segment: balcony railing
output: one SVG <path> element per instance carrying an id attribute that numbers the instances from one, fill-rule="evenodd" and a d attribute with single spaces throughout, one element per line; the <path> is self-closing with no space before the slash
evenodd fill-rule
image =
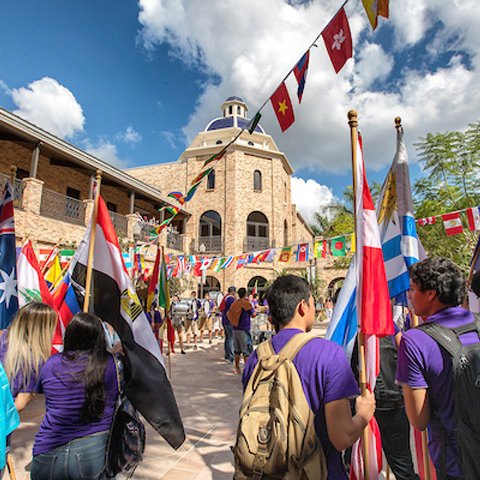
<path id="1" fill-rule="evenodd" d="M 246 236 L 244 239 L 244 251 L 246 252 L 266 250 L 270 248 L 275 248 L 275 240 L 271 240 L 266 237 L 261 237 Z"/>
<path id="2" fill-rule="evenodd" d="M 166 245 L 168 249 L 169 248 L 179 251 L 183 251 L 183 240 L 182 236 L 178 233 L 174 232 L 168 232 L 167 235 Z"/>
<path id="3" fill-rule="evenodd" d="M 25 183 L 21 180 L 17 179 L 15 179 L 14 194 L 14 206 L 18 208 L 22 208 L 23 204 L 23 191 L 25 187 Z M 0 182 L 1 190 L 3 191 L 4 184 L 4 180 L 6 179 L 10 180 L 10 176 L 4 174 L 0 174 Z"/>
<path id="4" fill-rule="evenodd" d="M 213 236 L 211 237 L 201 237 L 197 239 L 192 239 L 192 251 L 196 253 L 218 253 L 224 251 L 224 236 Z"/>
<path id="5" fill-rule="evenodd" d="M 117 235 L 122 232 L 126 237 L 128 233 L 128 218 L 123 215 L 117 213 L 109 210 L 109 214 L 113 224 L 115 230 L 117 234 Z"/>
<path id="6" fill-rule="evenodd" d="M 41 215 L 72 223 L 84 225 L 85 221 L 85 205 L 83 201 L 79 200 L 45 189 L 43 189 L 40 211 Z"/>

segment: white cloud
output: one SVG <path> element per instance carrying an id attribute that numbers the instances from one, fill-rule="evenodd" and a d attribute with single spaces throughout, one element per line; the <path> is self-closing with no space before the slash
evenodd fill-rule
<path id="1" fill-rule="evenodd" d="M 119 158 L 118 155 L 117 147 L 106 139 L 100 138 L 95 146 L 88 140 L 84 141 L 86 151 L 97 158 L 118 168 L 123 169 L 127 167 L 127 161 Z"/>
<path id="2" fill-rule="evenodd" d="M 349 60 L 341 72 L 335 75 L 321 37 L 311 51 L 309 71 L 302 104 L 298 105 L 295 79 L 291 75 L 287 81 L 297 121 L 282 135 L 270 104 L 263 107 L 261 125 L 271 134 L 294 168 L 308 168 L 312 171 L 342 172 L 350 168 L 349 135 L 347 113 L 351 108 L 358 111 L 359 125 L 363 132 L 366 166 L 380 170 L 392 161 L 395 147 L 394 117 L 402 116 L 410 156 L 415 157 L 414 143 L 428 132 L 462 129 L 477 119 L 480 106 L 480 36 L 478 32 L 480 9 L 477 0 L 406 0 L 391 3 L 389 20 L 381 18 L 377 32 L 372 31 L 360 2 L 350 2 L 345 6 L 353 37 L 355 61 Z M 139 0 L 140 9 L 139 20 L 143 27 L 141 37 L 146 48 L 153 49 L 159 44 L 168 43 L 172 54 L 185 63 L 215 74 L 215 80 L 207 80 L 183 131 L 189 142 L 213 118 L 220 115 L 220 107 L 228 96 L 236 95 L 242 97 L 250 108 L 251 115 L 267 100 L 284 76 L 338 9 L 337 1 L 315 1 L 292 5 L 283 0 L 203 0 Z M 393 44 L 388 51 L 378 45 L 384 25 L 393 30 Z M 431 61 L 444 58 L 446 51 L 454 54 L 448 64 L 437 65 Z M 424 55 L 418 63 L 410 60 L 420 53 Z M 466 69 L 464 59 L 467 55 L 471 66 Z"/>
<path id="3" fill-rule="evenodd" d="M 125 143 L 129 143 L 134 144 L 140 142 L 142 139 L 141 135 L 137 132 L 136 132 L 132 126 L 128 126 L 125 132 L 121 132 L 117 134 L 117 138 Z"/>
<path id="4" fill-rule="evenodd" d="M 320 211 L 322 207 L 330 203 L 334 200 L 334 196 L 331 190 L 326 186 L 320 184 L 312 179 L 308 179 L 306 182 L 304 179 L 292 176 L 291 181 L 292 199 L 292 203 L 296 205 L 298 210 L 309 225 L 315 223 L 315 212 Z"/>
<path id="5" fill-rule="evenodd" d="M 83 131 L 83 127 L 85 120 L 82 109 L 71 91 L 61 85 L 54 79 L 48 77 L 44 77 L 29 84 L 27 88 L 23 87 L 17 89 L 13 89 L 9 92 L 18 108 L 12 112 L 21 117 L 55 135 L 63 139 L 68 138 L 72 138 L 75 134 Z"/>

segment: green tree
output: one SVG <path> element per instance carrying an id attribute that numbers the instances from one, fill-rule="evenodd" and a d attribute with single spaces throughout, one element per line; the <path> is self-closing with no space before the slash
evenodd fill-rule
<path id="1" fill-rule="evenodd" d="M 422 175 L 413 185 L 413 195 L 416 219 L 436 215 L 437 219 L 434 225 L 417 226 L 418 235 L 428 256 L 442 256 L 448 258 L 467 271 L 478 234 L 464 229 L 464 234 L 448 236 L 441 219 L 441 214 L 473 207 L 480 204 L 479 182 L 480 152 L 480 122 L 470 125 L 465 132 L 430 133 L 424 138 L 420 137 L 419 142 L 415 144 L 423 170 Z M 463 225 L 467 224 L 466 215 L 464 211 L 461 215 Z"/>

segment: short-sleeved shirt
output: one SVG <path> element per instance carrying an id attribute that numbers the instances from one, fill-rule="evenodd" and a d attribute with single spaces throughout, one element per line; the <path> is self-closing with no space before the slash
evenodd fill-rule
<path id="1" fill-rule="evenodd" d="M 234 296 L 230 294 L 229 293 L 225 299 L 225 309 L 221 311 L 222 317 L 222 325 L 229 325 L 230 323 L 228 319 L 227 314 L 231 306 L 235 300 Z"/>
<path id="2" fill-rule="evenodd" d="M 453 425 L 454 405 L 454 400 L 451 359 L 448 353 L 438 345 L 436 341 L 419 329 L 412 329 L 403 334 L 399 349 L 396 379 L 397 383 L 413 388 L 427 389 L 431 408 L 437 413 L 441 423 L 445 426 L 449 440 L 446 444 L 446 473 L 454 477 L 464 478 L 456 459 L 456 444 Z M 436 313 L 428 318 L 427 322 L 434 322 L 452 328 L 473 322 L 473 316 L 471 312 L 460 307 L 449 307 Z M 431 418 L 430 423 L 431 439 L 429 443 L 429 452 L 437 471 L 440 467 L 441 447 L 441 434 L 435 421 Z M 478 342 L 478 337 L 475 333 L 464 335 L 460 338 L 463 344 L 467 345 Z"/>
<path id="3" fill-rule="evenodd" d="M 233 326 L 233 330 L 250 330 L 251 326 L 251 316 L 255 315 L 255 311 L 253 307 L 247 310 L 243 309 L 240 316 L 239 321 L 237 326 Z"/>
<path id="4" fill-rule="evenodd" d="M 315 430 L 327 457 L 328 478 L 331 480 L 348 479 L 347 473 L 342 463 L 341 454 L 329 443 L 325 417 L 324 404 L 345 398 L 351 399 L 359 394 L 359 389 L 346 356 L 341 347 L 330 341 L 318 337 L 307 343 L 299 352 L 293 361 L 298 371 L 307 401 L 315 416 Z M 278 353 L 289 340 L 302 330 L 285 328 L 271 338 L 275 352 Z M 244 389 L 257 363 L 256 351 L 247 360 L 243 376 Z"/>
<path id="5" fill-rule="evenodd" d="M 15 400 L 19 393 L 29 393 L 34 392 L 37 379 L 38 372 L 34 372 L 33 368 L 29 375 L 25 380 L 24 376 L 24 372 L 20 371 L 16 374 L 10 383 L 10 387 L 12 396 Z M 8 349 L 7 330 L 5 330 L 0 338 L 0 362 L 4 363 L 4 360 Z"/>
<path id="6" fill-rule="evenodd" d="M 49 358 L 42 369 L 36 388 L 36 393 L 45 393 L 46 412 L 36 436 L 33 451 L 33 456 L 50 451 L 75 439 L 89 435 L 109 430 L 111 426 L 118 390 L 118 383 L 114 357 L 110 354 L 106 365 L 105 374 L 106 406 L 100 419 L 95 419 L 88 423 L 82 422 L 80 418 L 81 409 L 85 400 L 85 386 L 83 382 L 75 379 L 75 374 L 83 370 L 85 363 L 85 357 L 80 357 L 75 363 L 65 361 L 62 354 L 56 354 Z"/>

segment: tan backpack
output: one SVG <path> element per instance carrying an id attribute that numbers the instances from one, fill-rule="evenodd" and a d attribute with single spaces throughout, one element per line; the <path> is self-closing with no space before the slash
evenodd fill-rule
<path id="1" fill-rule="evenodd" d="M 309 406 L 297 371 L 293 359 L 304 345 L 314 337 L 308 334 L 295 334 L 277 355 L 270 340 L 264 342 L 256 348 L 258 362 L 247 385 L 241 408 L 236 443 L 233 448 L 235 464 L 234 480 L 252 479 L 319 480 L 327 478 L 326 458 L 314 428 L 314 415 Z"/>

